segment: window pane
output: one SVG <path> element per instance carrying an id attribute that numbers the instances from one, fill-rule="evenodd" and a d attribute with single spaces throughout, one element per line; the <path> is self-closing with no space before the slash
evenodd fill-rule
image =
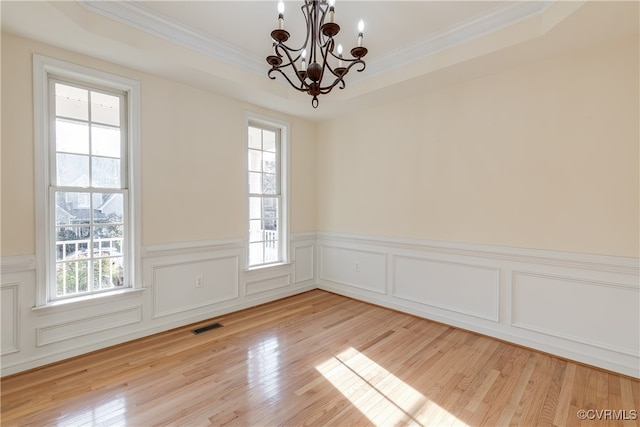
<path id="1" fill-rule="evenodd" d="M 278 206 L 278 199 L 274 198 L 263 198 L 263 210 L 262 214 L 264 223 L 264 230 L 277 230 Z"/>
<path id="2" fill-rule="evenodd" d="M 272 173 L 276 173 L 276 157 L 275 153 L 265 152 L 263 154 L 263 169 L 261 169 L 265 172 Z"/>
<path id="3" fill-rule="evenodd" d="M 254 220 L 250 220 L 250 236 L 249 238 L 250 242 L 254 242 L 261 241 L 263 237 L 262 222 L 262 220 L 258 219 L 252 219 Z"/>
<path id="4" fill-rule="evenodd" d="M 56 192 L 56 222 L 59 224 L 68 224 L 89 223 L 90 217 L 90 193 L 84 192 Z"/>
<path id="5" fill-rule="evenodd" d="M 120 165 L 120 160 L 118 159 L 105 158 L 101 157 L 92 157 L 92 186 L 100 188 L 121 188 Z"/>
<path id="6" fill-rule="evenodd" d="M 120 122 L 120 98 L 116 96 L 91 91 L 91 119 L 93 122 L 97 122 L 119 126 Z"/>
<path id="7" fill-rule="evenodd" d="M 262 173 L 250 172 L 249 175 L 249 193 L 256 194 L 261 194 L 262 192 Z"/>
<path id="8" fill-rule="evenodd" d="M 65 117 L 74 118 L 82 120 L 88 120 L 88 92 L 87 90 L 56 83 L 55 86 L 55 93 L 56 115 Z"/>
<path id="9" fill-rule="evenodd" d="M 96 125 L 93 125 L 91 129 L 92 143 L 92 154 L 94 155 L 112 157 L 117 158 L 121 158 L 121 140 L 120 129 L 116 128 Z"/>
<path id="10" fill-rule="evenodd" d="M 260 149 L 262 148 L 262 143 L 261 139 L 262 133 L 261 129 L 252 127 L 249 127 L 248 132 L 248 140 L 249 148 Z"/>
<path id="11" fill-rule="evenodd" d="M 96 240 L 116 238 L 122 238 L 124 233 L 124 227 L 121 225 L 110 225 L 106 226 L 95 226 L 93 230 L 93 238 Z"/>
<path id="12" fill-rule="evenodd" d="M 249 150 L 249 159 L 248 166 L 250 171 L 262 172 L 261 165 L 261 151 L 253 150 Z"/>
<path id="13" fill-rule="evenodd" d="M 63 119 L 56 119 L 56 151 L 80 154 L 89 154 L 89 128 L 87 123 L 81 123 Z"/>
<path id="14" fill-rule="evenodd" d="M 58 227 L 56 231 L 56 238 L 58 242 L 74 241 L 78 240 L 81 241 L 85 240 L 89 238 L 89 226 L 66 226 L 64 227 Z M 76 252 L 75 248 L 73 252 Z"/>
<path id="15" fill-rule="evenodd" d="M 89 240 L 82 239 L 81 234 L 88 234 L 88 227 L 83 230 L 79 228 L 63 228 L 58 230 L 58 239 L 56 243 L 56 261 L 75 260 L 81 258 L 87 258 L 89 245 Z"/>
<path id="16" fill-rule="evenodd" d="M 272 131 L 263 130 L 263 150 L 275 153 L 276 149 L 276 133 Z"/>
<path id="17" fill-rule="evenodd" d="M 279 260 L 279 248 L 277 239 L 277 235 L 275 232 L 271 232 L 270 238 L 265 241 L 264 246 L 265 246 L 264 253 L 264 258 L 265 262 L 273 262 Z"/>
<path id="18" fill-rule="evenodd" d="M 94 193 L 94 203 L 93 210 L 100 212 L 100 221 L 95 222 L 110 223 L 122 223 L 124 217 L 123 194 L 103 193 Z"/>
<path id="19" fill-rule="evenodd" d="M 273 195 L 277 194 L 277 188 L 276 175 L 274 174 L 268 174 L 264 173 L 262 177 L 263 178 L 262 183 L 262 193 L 265 194 L 273 194 Z"/>
<path id="20" fill-rule="evenodd" d="M 57 225 L 62 225 L 84 223 L 88 223 L 89 221 L 88 209 L 90 208 L 89 201 L 89 193 L 83 192 L 56 192 L 55 195 L 56 205 L 55 220 Z M 86 221 L 82 220 L 86 217 Z"/>
<path id="21" fill-rule="evenodd" d="M 57 186 L 88 187 L 89 185 L 89 157 L 80 155 L 64 154 L 56 154 L 56 172 Z"/>
<path id="22" fill-rule="evenodd" d="M 250 264 L 255 265 L 264 263 L 263 243 L 251 243 L 249 246 L 249 254 Z"/>
<path id="23" fill-rule="evenodd" d="M 88 290 L 89 272 L 89 260 L 81 260 L 83 261 L 61 263 L 57 264 L 57 296 L 68 294 L 75 294 L 79 292 L 85 292 Z"/>
<path id="24" fill-rule="evenodd" d="M 116 257 L 112 258 L 105 258 L 94 261 L 93 278 L 94 283 L 93 284 L 96 290 L 112 288 L 116 286 L 123 286 L 124 282 L 123 273 L 123 263 L 121 257 Z"/>
<path id="25" fill-rule="evenodd" d="M 258 197 L 251 197 L 250 200 L 250 219 L 260 219 L 262 216 L 262 202 L 261 204 L 262 199 Z"/>

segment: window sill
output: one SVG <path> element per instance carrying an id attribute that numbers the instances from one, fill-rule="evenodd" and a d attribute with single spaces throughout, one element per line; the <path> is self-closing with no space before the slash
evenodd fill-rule
<path id="1" fill-rule="evenodd" d="M 145 288 L 126 288 L 128 289 L 117 290 L 110 292 L 84 296 L 51 302 L 44 305 L 36 306 L 32 307 L 31 310 L 38 315 L 48 314 L 54 312 L 64 311 L 102 304 L 124 298 L 141 294 L 147 289 Z"/>
<path id="2" fill-rule="evenodd" d="M 243 270 L 246 273 L 265 271 L 272 269 L 283 268 L 288 267 L 293 264 L 293 262 L 287 261 L 285 262 L 281 262 L 277 263 L 260 265 L 258 266 L 248 267 Z"/>

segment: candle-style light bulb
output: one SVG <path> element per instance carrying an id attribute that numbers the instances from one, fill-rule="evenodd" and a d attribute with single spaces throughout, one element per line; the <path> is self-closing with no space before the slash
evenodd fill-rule
<path id="1" fill-rule="evenodd" d="M 335 0 L 328 0 L 329 8 L 329 22 L 333 23 L 334 22 L 335 12 L 334 6 L 335 4 Z"/>
<path id="2" fill-rule="evenodd" d="M 358 24 L 358 47 L 361 47 L 362 45 L 363 33 L 364 28 L 364 24 L 363 20 L 360 20 Z"/>
<path id="3" fill-rule="evenodd" d="M 284 25 L 284 12 L 285 6 L 284 8 L 284 3 L 282 0 L 278 2 L 278 29 L 282 30 Z"/>
<path id="4" fill-rule="evenodd" d="M 307 66 L 306 65 L 306 58 L 307 52 L 305 48 L 302 52 L 301 56 L 302 60 L 301 65 L 301 69 L 302 71 L 306 71 Z"/>
<path id="5" fill-rule="evenodd" d="M 343 48 L 341 44 L 339 44 L 337 48 L 337 50 L 339 58 L 338 63 L 338 67 L 343 67 L 343 63 L 342 58 Z"/>

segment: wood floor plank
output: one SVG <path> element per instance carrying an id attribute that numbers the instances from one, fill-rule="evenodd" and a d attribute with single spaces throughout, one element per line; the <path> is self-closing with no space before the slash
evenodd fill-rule
<path id="1" fill-rule="evenodd" d="M 233 425 L 238 426 L 394 425 L 447 426 L 493 425 L 548 426 L 582 425 L 591 426 L 639 426 L 631 411 L 640 409 L 640 381 L 572 362 L 434 322 L 316 290 L 124 344 L 1 379 L 1 421 L 3 426 L 94 426 L 98 425 L 167 426 Z M 614 419 L 579 419 L 578 410 L 626 411 Z M 190 330 L 218 321 L 224 326 L 199 335 L 192 334 Z"/>

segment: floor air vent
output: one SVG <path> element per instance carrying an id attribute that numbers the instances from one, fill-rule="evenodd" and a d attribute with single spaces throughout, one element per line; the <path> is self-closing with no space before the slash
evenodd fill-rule
<path id="1" fill-rule="evenodd" d="M 205 326 L 192 330 L 192 333 L 196 335 L 210 330 L 219 328 L 223 326 L 221 323 L 214 323 L 209 325 Z"/>

